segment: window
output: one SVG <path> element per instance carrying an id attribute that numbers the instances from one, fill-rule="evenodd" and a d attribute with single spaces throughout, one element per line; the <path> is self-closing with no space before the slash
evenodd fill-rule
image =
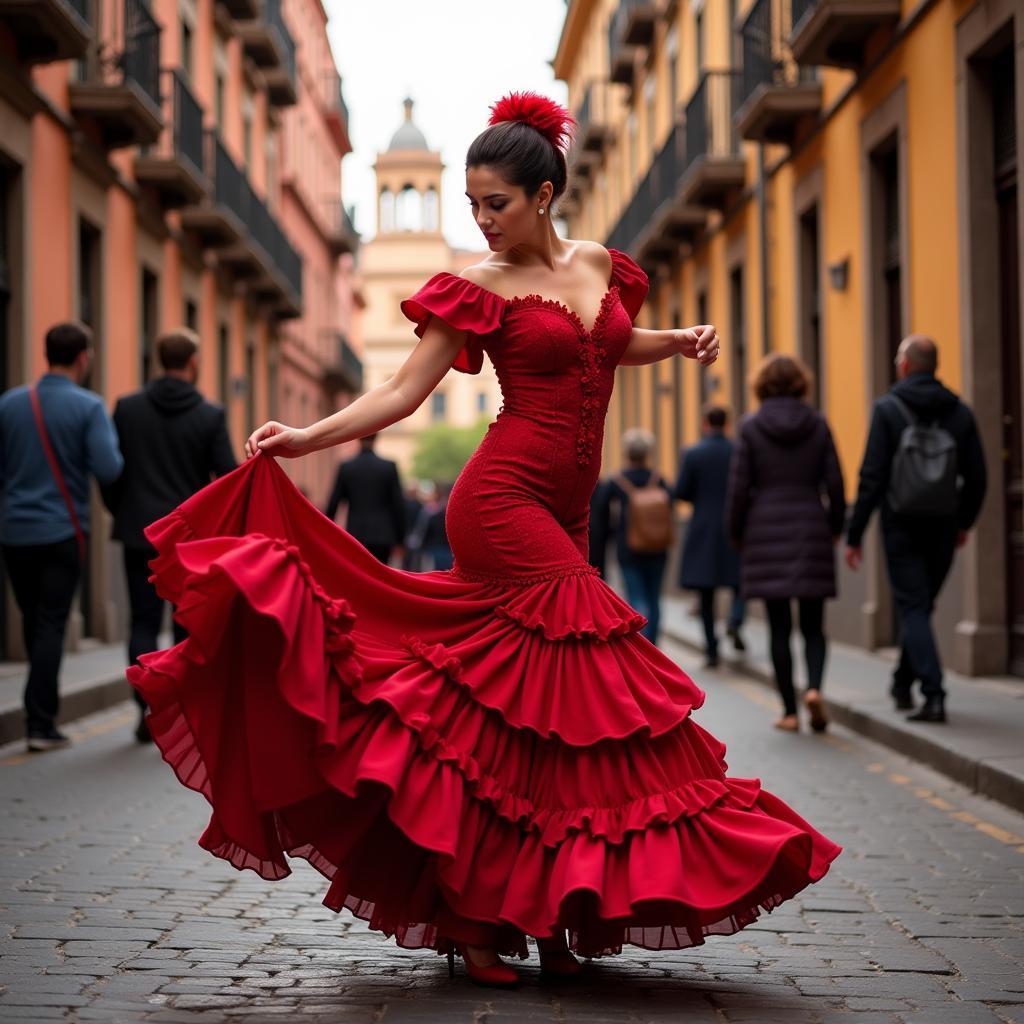
<path id="1" fill-rule="evenodd" d="M 395 218 L 398 231 L 422 231 L 422 212 L 421 197 L 418 191 L 410 184 L 406 184 L 397 197 Z"/>
<path id="2" fill-rule="evenodd" d="M 431 418 L 433 422 L 440 422 L 445 420 L 447 412 L 446 392 L 441 391 L 434 391 L 431 396 Z"/>
<path id="3" fill-rule="evenodd" d="M 430 187 L 425 192 L 423 198 L 423 230 L 428 231 L 437 231 L 439 227 L 439 198 L 436 189 Z"/>
<path id="4" fill-rule="evenodd" d="M 653 71 L 645 80 L 645 112 L 648 149 L 653 151 L 656 141 L 656 80 Z"/>
<path id="5" fill-rule="evenodd" d="M 246 394 L 246 422 L 248 431 L 252 432 L 256 426 L 256 389 L 255 385 L 256 369 L 256 348 L 254 343 L 250 341 L 246 347 L 246 378 L 245 382 Z M 302 423 L 306 423 L 305 417 Z"/>
<path id="6" fill-rule="evenodd" d="M 701 10 L 695 14 L 695 64 L 698 76 L 699 77 L 702 73 L 704 69 L 704 53 L 705 49 L 704 28 L 704 12 Z"/>
<path id="7" fill-rule="evenodd" d="M 226 406 L 230 403 L 230 353 L 228 328 L 225 324 L 221 324 L 218 329 L 218 355 L 219 387 L 220 401 Z"/>
<path id="8" fill-rule="evenodd" d="M 243 114 L 243 146 L 244 160 L 247 168 L 251 166 L 252 160 L 252 114 L 250 110 L 246 110 Z"/>
<path id="9" fill-rule="evenodd" d="M 379 205 L 378 228 L 379 232 L 389 232 L 395 230 L 395 198 L 393 193 L 386 188 L 381 191 Z"/>
<path id="10" fill-rule="evenodd" d="M 186 299 L 184 305 L 184 317 L 185 325 L 191 330 L 198 331 L 198 311 L 196 303 L 190 299 Z"/>
<path id="11" fill-rule="evenodd" d="M 187 76 L 191 79 L 193 72 L 193 57 L 194 43 L 192 26 L 184 18 L 180 23 L 180 63 Z"/>
<path id="12" fill-rule="evenodd" d="M 141 270 L 140 295 L 140 380 L 143 385 L 150 379 L 153 367 L 153 352 L 156 340 L 158 317 L 158 284 L 156 275 L 147 268 Z"/>
<path id="13" fill-rule="evenodd" d="M 477 394 L 477 411 L 482 414 L 487 412 L 487 395 L 484 391 Z"/>
<path id="14" fill-rule="evenodd" d="M 815 204 L 801 216 L 799 222 L 799 242 L 801 317 L 801 354 L 813 375 L 811 400 L 820 408 L 822 396 L 821 381 L 821 337 L 820 250 L 818 208 Z"/>
<path id="15" fill-rule="evenodd" d="M 678 35 L 677 30 L 674 25 L 667 35 L 665 44 L 668 60 L 668 86 L 670 107 L 674 121 L 678 100 Z"/>
<path id="16" fill-rule="evenodd" d="M 225 78 L 219 71 L 215 76 L 215 114 L 217 127 L 223 131 L 225 116 Z"/>
<path id="17" fill-rule="evenodd" d="M 738 419 L 746 407 L 746 363 L 744 286 L 742 266 L 737 266 L 730 272 L 730 319 L 731 353 L 732 401 L 734 418 Z"/>

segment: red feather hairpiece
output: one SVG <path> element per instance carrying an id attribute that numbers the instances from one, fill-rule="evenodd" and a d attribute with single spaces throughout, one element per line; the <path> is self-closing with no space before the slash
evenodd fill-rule
<path id="1" fill-rule="evenodd" d="M 493 125 L 506 121 L 521 122 L 529 125 L 539 132 L 557 149 L 566 152 L 571 142 L 576 122 L 568 110 L 547 97 L 531 91 L 509 93 L 493 104 L 488 124 Z"/>

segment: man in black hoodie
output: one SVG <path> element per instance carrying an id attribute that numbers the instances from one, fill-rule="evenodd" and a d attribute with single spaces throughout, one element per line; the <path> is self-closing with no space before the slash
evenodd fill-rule
<path id="1" fill-rule="evenodd" d="M 891 692 L 898 710 L 913 710 L 912 683 L 920 679 L 925 702 L 908 720 L 945 723 L 943 672 L 931 625 L 931 614 L 955 554 L 979 515 L 986 488 L 986 465 L 973 412 L 935 378 L 939 356 L 933 339 L 913 334 L 902 341 L 896 359 L 898 381 L 887 394 L 875 403 L 860 475 L 858 495 L 848 530 L 846 560 L 853 571 L 860 566 L 862 537 L 873 509 L 881 504 L 881 527 L 889 575 L 902 626 L 901 658 L 893 676 Z M 911 425 L 901 405 L 923 424 L 936 424 L 952 437 L 956 445 L 956 471 L 960 482 L 955 513 L 937 516 L 910 516 L 894 512 L 887 495 L 893 462 L 904 429 Z"/>
<path id="2" fill-rule="evenodd" d="M 185 328 L 161 336 L 157 342 L 157 356 L 165 374 L 141 390 L 118 401 L 113 416 L 126 466 L 119 480 L 103 493 L 114 518 L 113 538 L 122 542 L 131 614 L 128 658 L 134 664 L 140 655 L 156 650 L 165 605 L 149 582 L 149 562 L 156 554 L 144 535 L 144 528 L 167 514 L 214 478 L 232 471 L 236 467 L 222 407 L 207 402 L 195 387 L 199 371 L 198 338 Z M 136 692 L 141 714 L 135 737 L 142 743 L 151 738 L 144 718 L 145 706 Z M 174 624 L 176 643 L 185 637 L 180 626 Z"/>

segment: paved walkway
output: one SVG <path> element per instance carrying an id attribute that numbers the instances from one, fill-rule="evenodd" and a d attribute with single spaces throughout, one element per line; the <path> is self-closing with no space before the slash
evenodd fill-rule
<path id="1" fill-rule="evenodd" d="M 74 747 L 42 756 L 0 751 L 0 1022 L 18 1024 L 54 1020 L 135 1024 L 269 1024 L 311 1020 L 331 1024 L 954 1024 L 1024 1023 L 1024 816 L 978 796 L 937 773 L 838 726 L 825 735 L 784 735 L 766 726 L 774 709 L 774 694 L 727 668 L 706 684 L 710 694 L 696 720 L 728 744 L 730 775 L 755 777 L 845 848 L 825 879 L 736 936 L 713 938 L 699 948 L 656 953 L 628 946 L 622 955 L 592 962 L 575 983 L 548 983 L 539 977 L 535 955 L 521 965 L 523 984 L 514 992 L 479 989 L 468 983 L 461 965 L 452 983 L 441 958 L 426 951 L 402 950 L 346 913 L 336 916 L 320 904 L 328 883 L 300 860 L 293 876 L 273 885 L 210 856 L 196 845 L 210 811 L 203 797 L 182 787 L 154 748 L 137 746 L 130 734 L 135 712 L 127 703 L 71 725 Z M 669 642 L 666 652 L 699 679 L 701 656 Z"/>
<path id="2" fill-rule="evenodd" d="M 66 723 L 125 700 L 130 694 L 130 687 L 124 677 L 126 654 L 124 644 L 111 645 L 95 643 L 81 651 L 64 655 L 60 686 L 61 700 L 60 723 Z M 0 662 L 0 746 L 24 737 L 23 693 L 27 672 L 26 663 Z"/>
<path id="3" fill-rule="evenodd" d="M 946 677 L 948 722 L 945 726 L 909 723 L 894 708 L 888 692 L 896 651 L 873 653 L 839 644 L 831 644 L 823 692 L 833 718 L 853 729 L 934 768 L 972 789 L 1024 812 L 1024 680 L 989 678 L 967 678 L 949 672 Z M 742 630 L 748 653 L 737 656 L 726 639 L 719 644 L 726 666 L 773 686 L 766 623 L 752 618 Z M 692 600 L 687 596 L 665 596 L 661 628 L 669 636 L 695 650 L 704 651 L 703 631 L 699 618 L 692 614 Z M 797 633 L 793 650 L 798 679 L 802 677 L 801 648 Z M 697 681 L 706 688 L 713 686 L 714 671 L 700 670 Z"/>

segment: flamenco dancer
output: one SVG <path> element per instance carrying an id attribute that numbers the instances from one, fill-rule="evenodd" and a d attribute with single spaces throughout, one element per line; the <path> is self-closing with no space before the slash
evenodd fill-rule
<path id="1" fill-rule="evenodd" d="M 587 565 L 589 498 L 598 478 L 604 421 L 616 368 L 683 356 L 710 365 L 720 352 L 713 326 L 653 332 L 633 327 L 649 283 L 629 257 L 592 242 L 560 239 L 551 225 L 551 208 L 566 187 L 566 150 L 574 122 L 565 110 L 537 94 L 513 94 L 493 105 L 490 126 L 471 143 L 466 162 L 467 196 L 491 254 L 459 276 L 439 272 L 401 306 L 420 340 L 398 373 L 341 411 L 302 429 L 268 421 L 246 441 L 247 462 L 148 528 L 156 584 L 190 634 L 184 644 L 147 656 L 128 675 L 149 706 L 151 735 L 182 782 L 207 797 L 213 814 L 199 843 L 213 854 L 272 881 L 289 874 L 288 856 L 305 858 L 330 881 L 324 904 L 347 909 L 404 946 L 461 955 L 471 980 L 500 987 L 516 984 L 518 972 L 499 955 L 527 956 L 527 935 L 536 937 L 543 971 L 562 977 L 578 972 L 582 956 L 618 953 L 628 943 L 654 950 L 699 945 L 708 934 L 732 934 L 823 876 L 840 849 L 753 780 L 727 778 L 723 746 L 691 718 L 705 696 L 680 668 L 638 632 L 646 622 Z M 446 528 L 456 561 L 453 569 L 415 575 L 383 565 L 301 496 L 273 457 L 294 458 L 381 430 L 413 413 L 450 369 L 478 373 L 485 351 L 497 369 L 505 404 L 449 495 Z"/>

